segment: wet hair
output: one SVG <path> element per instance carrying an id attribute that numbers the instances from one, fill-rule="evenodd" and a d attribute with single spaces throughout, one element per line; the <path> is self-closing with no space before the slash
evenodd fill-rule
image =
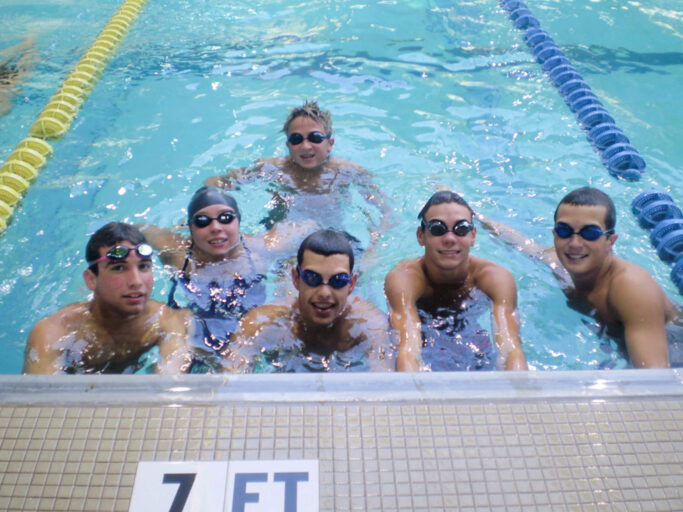
<path id="1" fill-rule="evenodd" d="M 354 260 L 354 256 L 352 248 L 347 235 L 340 231 L 329 229 L 321 229 L 307 236 L 301 244 L 298 250 L 297 257 L 297 262 L 300 267 L 303 262 L 303 257 L 306 250 L 325 256 L 330 256 L 336 254 L 343 254 L 348 256 L 349 260 L 349 270 L 353 272 Z"/>
<path id="2" fill-rule="evenodd" d="M 132 225 L 119 222 L 110 222 L 97 230 L 90 238 L 86 246 L 86 259 L 88 262 L 96 260 L 100 257 L 100 248 L 114 245 L 124 241 L 128 241 L 135 245 L 137 245 L 148 242 L 145 237 L 138 228 Z M 97 276 L 99 267 L 95 264 L 89 266 L 90 270 Z"/>
<path id="3" fill-rule="evenodd" d="M 307 100 L 302 106 L 292 109 L 284 124 L 282 131 L 287 134 L 291 124 L 297 117 L 305 116 L 322 125 L 327 136 L 332 136 L 332 123 L 331 114 L 327 111 L 322 111 L 316 102 L 310 102 Z"/>
<path id="4" fill-rule="evenodd" d="M 616 222 L 616 211 L 615 206 L 611 198 L 605 193 L 597 189 L 591 187 L 585 186 L 568 193 L 560 202 L 557 207 L 554 214 L 554 220 L 557 220 L 558 212 L 561 205 L 566 204 L 578 206 L 604 206 L 606 210 L 605 221 L 605 226 L 608 231 L 614 229 Z"/>
<path id="5" fill-rule="evenodd" d="M 472 216 L 474 216 L 474 212 L 467 202 L 459 195 L 451 191 L 444 190 L 434 193 L 426 203 L 420 212 L 417 217 L 420 220 L 424 220 L 424 217 L 427 213 L 430 207 L 440 204 L 447 203 L 455 203 L 466 207 Z"/>
<path id="6" fill-rule="evenodd" d="M 203 186 L 196 191 L 191 199 L 187 208 L 188 212 L 188 223 L 189 225 L 196 212 L 208 206 L 220 204 L 231 207 L 235 212 L 239 221 L 241 221 L 241 214 L 236 201 L 231 195 L 222 189 L 214 186 Z"/>

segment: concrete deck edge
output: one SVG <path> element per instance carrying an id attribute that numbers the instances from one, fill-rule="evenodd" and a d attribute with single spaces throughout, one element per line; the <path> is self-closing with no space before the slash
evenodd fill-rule
<path id="1" fill-rule="evenodd" d="M 192 375 L 170 376 L 146 375 L 86 376 L 38 376 L 32 375 L 0 376 L 0 404 L 34 406 L 88 405 L 92 406 L 121 405 L 174 405 L 256 403 L 292 403 L 315 404 L 335 402 L 460 401 L 484 400 L 505 401 L 537 399 L 568 399 L 583 398 L 591 400 L 642 397 L 683 397 L 683 372 L 679 369 L 650 370 L 562 371 L 555 372 L 427 373 L 227 375 Z"/>

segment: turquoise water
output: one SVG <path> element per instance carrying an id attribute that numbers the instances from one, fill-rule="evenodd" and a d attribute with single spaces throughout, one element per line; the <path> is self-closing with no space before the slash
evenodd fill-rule
<path id="1" fill-rule="evenodd" d="M 673 298 L 679 298 L 663 264 L 629 210 L 630 201 L 638 192 L 654 187 L 666 189 L 680 204 L 683 149 L 678 139 L 683 119 L 679 90 L 683 79 L 683 11 L 678 0 L 646 2 L 546 0 L 528 3 L 546 30 L 552 34 L 648 163 L 648 171 L 638 183 L 620 182 L 609 176 L 566 105 L 533 60 L 521 36 L 495 1 L 387 1 L 362 3 L 339 0 L 302 3 L 287 1 L 150 1 L 98 83 L 67 135 L 53 146 L 55 152 L 0 239 L 0 346 L 5 347 L 0 373 L 19 373 L 26 336 L 36 320 L 88 295 L 82 280 L 84 246 L 90 233 L 109 220 L 145 221 L 168 226 L 180 221 L 189 196 L 206 178 L 265 156 L 285 154 L 284 140 L 279 130 L 288 109 L 314 98 L 333 113 L 336 136 L 335 154 L 366 166 L 395 209 L 394 227 L 382 235 L 376 261 L 366 267 L 357 291 L 386 311 L 382 288 L 383 277 L 399 260 L 421 253 L 414 236 L 417 211 L 436 188 L 453 188 L 484 213 L 550 245 L 551 214 L 558 200 L 569 190 L 589 183 L 606 189 L 617 203 L 619 237 L 615 253 L 646 267 Z M 0 48 L 19 42 L 28 31 L 36 35 L 40 61 L 17 97 L 11 112 L 0 120 L 0 160 L 4 160 L 26 133 L 44 105 L 120 4 L 113 1 L 1 2 Z M 539 370 L 623 367 L 623 358 L 598 339 L 590 319 L 568 309 L 550 271 L 488 237 L 481 229 L 474 253 L 505 265 L 517 278 L 523 345 L 531 366 Z M 254 188 L 236 194 L 245 215 L 245 231 L 255 231 L 268 196 Z M 350 231 L 363 235 L 366 218 L 357 200 L 343 212 Z M 164 301 L 169 277 L 160 266 L 156 271 L 155 298 Z"/>

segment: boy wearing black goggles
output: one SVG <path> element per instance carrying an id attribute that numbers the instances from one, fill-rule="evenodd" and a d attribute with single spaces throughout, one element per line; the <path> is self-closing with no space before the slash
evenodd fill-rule
<path id="1" fill-rule="evenodd" d="M 566 294 L 571 297 L 570 305 L 581 311 L 592 311 L 597 320 L 606 327 L 606 332 L 615 337 L 618 345 L 625 348 L 627 355 L 634 367 L 667 367 L 670 363 L 666 326 L 675 324 L 681 313 L 646 270 L 613 254 L 612 249 L 618 237 L 615 232 L 616 210 L 613 201 L 606 193 L 591 187 L 582 187 L 567 194 L 560 202 L 555 211 L 553 232 L 554 248 L 539 244 L 511 228 L 482 217 L 482 224 L 507 243 L 516 246 L 526 253 L 550 266 Z"/>
<path id="2" fill-rule="evenodd" d="M 487 366 L 508 370 L 527 369 L 527 363 L 521 347 L 516 310 L 516 287 L 514 279 L 508 271 L 492 262 L 469 255 L 477 234 L 471 220 L 474 211 L 458 194 L 448 191 L 434 193 L 419 214 L 420 225 L 416 233 L 419 244 L 425 248 L 422 257 L 403 260 L 385 278 L 385 291 L 389 306 L 390 320 L 399 337 L 397 369 L 401 371 L 417 371 L 425 367 L 453 370 L 478 367 L 469 361 L 466 352 L 474 350 L 484 361 L 494 361 Z M 475 297 L 475 288 L 484 293 L 491 301 L 493 338 L 498 349 L 497 357 L 487 336 L 478 346 L 476 340 L 467 340 L 469 348 L 459 351 L 453 348 L 458 344 L 458 338 L 441 347 L 429 340 L 428 325 L 422 326 L 421 319 L 431 317 L 435 311 L 452 318 L 453 325 L 476 324 L 477 318 L 467 318 L 468 307 Z"/>
<path id="3" fill-rule="evenodd" d="M 334 156 L 332 152 L 335 142 L 331 114 L 321 109 L 317 103 L 307 101 L 301 106 L 293 109 L 284 123 L 282 130 L 288 154 L 280 157 L 261 158 L 247 167 L 227 170 L 225 176 L 210 177 L 205 184 L 228 189 L 238 189 L 244 185 L 256 182 L 264 184 L 262 189 L 272 194 L 268 212 L 259 222 L 268 229 L 285 219 L 327 219 L 328 226 L 337 229 L 344 229 L 344 216 L 338 215 L 339 209 L 352 203 L 361 211 L 371 242 L 370 250 L 379 238 L 377 233 L 385 232 L 390 226 L 393 212 L 386 197 L 375 183 L 372 174 L 357 164 Z M 363 199 L 361 205 L 352 201 L 352 192 L 359 191 Z"/>
<path id="4" fill-rule="evenodd" d="M 277 367 L 281 369 L 291 367 L 297 359 L 303 367 L 309 352 L 329 354 L 335 352 L 345 352 L 361 344 L 362 350 L 353 350 L 359 359 L 348 367 L 390 369 L 394 362 L 388 357 L 388 326 L 386 316 L 372 304 L 352 294 L 357 278 L 353 271 L 354 256 L 349 242 L 345 234 L 332 230 L 319 230 L 306 238 L 299 248 L 296 267 L 292 269 L 292 280 L 298 295 L 288 304 L 271 304 L 253 309 L 242 318 L 239 329 L 231 343 L 230 366 L 239 366 L 252 358 L 252 352 L 275 339 L 283 346 L 289 347 L 299 345 L 303 349 L 298 352 L 287 349 L 288 361 L 278 361 Z M 346 367 L 339 369 L 332 365 L 326 369 L 332 371 L 347 371 Z M 345 353 L 344 360 L 348 362 L 350 355 Z"/>

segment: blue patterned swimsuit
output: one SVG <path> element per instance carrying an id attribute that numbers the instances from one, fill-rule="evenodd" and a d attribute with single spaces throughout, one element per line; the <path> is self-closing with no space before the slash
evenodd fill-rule
<path id="1" fill-rule="evenodd" d="M 174 308 L 186 307 L 192 310 L 202 326 L 202 329 L 197 329 L 192 343 L 193 347 L 216 353 L 222 350 L 228 343 L 230 337 L 235 330 L 239 320 L 247 311 L 266 302 L 265 275 L 256 272 L 251 253 L 242 241 L 249 262 L 250 272 L 245 275 L 240 275 L 229 269 L 233 262 L 225 261 L 206 265 L 198 272 L 193 272 L 193 260 L 188 252 L 183 268 L 174 274 L 167 304 Z M 176 296 L 182 294 L 182 299 Z"/>

